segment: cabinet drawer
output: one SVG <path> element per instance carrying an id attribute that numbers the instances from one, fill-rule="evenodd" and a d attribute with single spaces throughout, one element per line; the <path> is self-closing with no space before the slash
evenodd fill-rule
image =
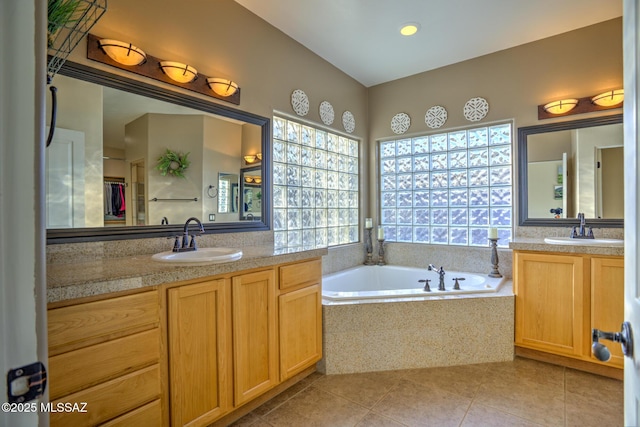
<path id="1" fill-rule="evenodd" d="M 158 362 L 160 355 L 160 337 L 159 328 L 151 330 L 51 357 L 49 361 L 49 370 L 50 398 L 54 399 L 81 390 L 90 386 L 128 373 L 141 368 Z"/>
<path id="2" fill-rule="evenodd" d="M 51 403 L 55 406 L 59 403 L 77 403 L 86 402 L 86 412 L 55 412 L 50 414 L 50 422 L 52 427 L 67 427 L 96 425 L 120 416 L 145 404 L 160 398 L 160 378 L 159 365 L 156 364 L 130 374 L 64 397 Z"/>
<path id="3" fill-rule="evenodd" d="M 162 410 L 160 400 L 156 400 L 135 410 L 127 413 L 100 426 L 103 427 L 127 427 L 131 426 L 140 427 L 157 427 L 162 425 Z"/>
<path id="4" fill-rule="evenodd" d="M 53 309 L 48 311 L 48 329 L 49 351 L 50 356 L 66 352 L 72 350 L 156 327 L 159 321 L 159 312 L 158 295 L 156 291 L 152 291 L 70 306 Z"/>
<path id="5" fill-rule="evenodd" d="M 322 273 L 321 258 L 308 261 L 279 267 L 279 289 L 288 289 L 304 285 L 308 285 L 320 282 Z"/>

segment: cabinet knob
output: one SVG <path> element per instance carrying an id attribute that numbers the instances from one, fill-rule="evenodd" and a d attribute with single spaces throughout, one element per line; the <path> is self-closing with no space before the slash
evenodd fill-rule
<path id="1" fill-rule="evenodd" d="M 620 343 L 622 348 L 623 354 L 628 357 L 632 357 L 633 353 L 633 341 L 630 322 L 623 322 L 621 326 L 621 332 L 606 332 L 596 329 L 592 329 L 592 352 L 595 357 L 602 362 L 606 362 L 610 360 L 611 354 L 608 348 L 603 344 L 599 342 L 600 338 Z"/>

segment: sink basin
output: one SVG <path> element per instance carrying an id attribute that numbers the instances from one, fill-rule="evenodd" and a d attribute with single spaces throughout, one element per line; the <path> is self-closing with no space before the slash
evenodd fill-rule
<path id="1" fill-rule="evenodd" d="M 555 237 L 551 238 L 545 238 L 544 241 L 549 244 L 569 245 L 592 246 L 613 246 L 620 247 L 624 246 L 624 241 L 621 239 L 609 239 L 605 238 L 587 239 L 578 239 L 567 237 Z"/>
<path id="2" fill-rule="evenodd" d="M 215 247 L 213 248 L 200 248 L 195 251 L 183 252 L 176 252 L 168 251 L 155 254 L 151 257 L 154 261 L 179 264 L 201 265 L 228 262 L 237 260 L 241 258 L 243 254 L 242 249 L 233 248 Z"/>

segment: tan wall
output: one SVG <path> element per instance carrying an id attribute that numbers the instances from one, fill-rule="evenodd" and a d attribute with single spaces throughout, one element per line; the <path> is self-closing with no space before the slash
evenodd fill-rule
<path id="1" fill-rule="evenodd" d="M 442 105 L 448 110 L 448 120 L 440 130 L 473 125 L 463 117 L 463 106 L 472 97 L 484 97 L 489 103 L 489 114 L 479 124 L 508 119 L 514 119 L 515 128 L 558 121 L 591 117 L 593 113 L 541 121 L 537 120 L 537 106 L 553 100 L 569 97 L 585 97 L 623 86 L 622 65 L 622 20 L 619 18 L 574 31 L 423 73 L 369 88 L 369 100 L 370 146 L 372 153 L 375 147 L 374 141 L 395 137 L 390 128 L 390 120 L 396 113 L 405 112 L 411 117 L 411 126 L 406 135 L 433 132 L 424 122 L 424 115 L 431 106 Z M 371 159 L 369 183 L 372 189 L 371 194 L 375 194 L 376 178 L 375 165 Z M 370 210 L 376 211 L 375 200 L 371 200 Z M 621 112 L 612 109 L 611 114 Z"/>
<path id="2" fill-rule="evenodd" d="M 305 91 L 310 101 L 310 111 L 305 118 L 321 124 L 318 109 L 323 99 L 332 102 L 337 119 L 331 127 L 343 132 L 340 118 L 343 111 L 348 110 L 354 114 L 357 124 L 353 136 L 366 137 L 367 95 L 365 87 L 232 0 L 190 0 L 186 3 L 169 0 L 109 0 L 108 11 L 90 32 L 99 36 L 128 41 L 156 57 L 189 63 L 206 76 L 232 78 L 241 87 L 241 103 L 239 109 L 271 118 L 274 110 L 294 114 L 290 101 L 291 94 L 296 88 Z M 143 78 L 86 59 L 86 43 L 84 40 L 73 53 L 70 60 L 135 78 Z M 220 101 L 223 105 L 234 106 Z M 206 98 L 214 102 L 216 98 Z"/>

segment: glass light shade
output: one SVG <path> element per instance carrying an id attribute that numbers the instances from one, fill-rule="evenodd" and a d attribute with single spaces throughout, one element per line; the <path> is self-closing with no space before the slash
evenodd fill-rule
<path id="1" fill-rule="evenodd" d="M 247 155 L 243 157 L 245 161 L 247 164 L 251 164 L 257 161 L 257 156 L 255 155 Z"/>
<path id="2" fill-rule="evenodd" d="M 597 105 L 607 107 L 617 105 L 623 102 L 624 98 L 624 92 L 623 88 L 618 90 L 613 90 L 602 93 L 593 97 L 592 102 Z"/>
<path id="3" fill-rule="evenodd" d="M 254 183 L 259 184 L 261 184 L 262 180 L 261 177 L 255 177 L 254 179 Z"/>
<path id="4" fill-rule="evenodd" d="M 124 65 L 131 66 L 139 65 L 146 61 L 146 54 L 140 49 L 130 43 L 127 43 L 111 39 L 102 39 L 98 42 L 101 48 L 110 58 L 119 63 Z"/>
<path id="5" fill-rule="evenodd" d="M 261 161 L 262 159 L 262 153 L 257 153 L 256 155 L 257 159 Z"/>
<path id="6" fill-rule="evenodd" d="M 226 97 L 230 96 L 236 93 L 238 89 L 238 85 L 234 82 L 230 80 L 226 79 L 218 78 L 210 77 L 212 78 L 207 78 L 207 82 L 210 88 L 217 94 L 221 96 Z"/>
<path id="7" fill-rule="evenodd" d="M 543 108 L 547 113 L 552 114 L 562 114 L 567 112 L 573 109 L 578 103 L 578 99 L 565 99 L 563 100 L 555 101 L 545 104 Z"/>
<path id="8" fill-rule="evenodd" d="M 178 62 L 168 61 L 161 61 L 160 66 L 165 74 L 170 78 L 175 81 L 181 83 L 188 83 L 194 80 L 197 76 L 197 70 L 189 65 Z"/>
<path id="9" fill-rule="evenodd" d="M 404 36 L 411 36 L 417 33 L 421 26 L 417 23 L 408 23 L 403 25 L 400 29 L 400 33 Z"/>

